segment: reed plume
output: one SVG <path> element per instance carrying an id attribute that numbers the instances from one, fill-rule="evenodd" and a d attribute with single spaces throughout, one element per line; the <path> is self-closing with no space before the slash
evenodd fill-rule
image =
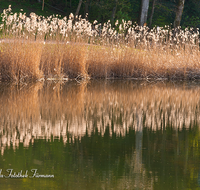
<path id="1" fill-rule="evenodd" d="M 103 24 L 96 22 L 91 23 L 80 16 L 75 19 L 72 13 L 69 17 L 60 18 L 58 15 L 53 15 L 46 18 L 32 13 L 28 16 L 24 13 L 12 13 L 10 7 L 1 13 L 2 21 L 0 28 L 1 33 L 0 48 L 0 79 L 5 80 L 18 81 L 48 79 L 51 80 L 62 80 L 68 78 L 79 78 L 83 79 L 94 78 L 140 78 L 147 79 L 151 78 L 158 79 L 193 79 L 200 78 L 199 65 L 200 61 L 199 54 L 199 30 L 191 28 L 181 29 L 181 27 L 175 28 L 170 28 L 169 26 L 161 27 L 155 27 L 151 29 L 146 26 L 142 27 L 129 21 L 122 20 L 121 24 L 116 23 L 113 27 L 109 21 Z"/>

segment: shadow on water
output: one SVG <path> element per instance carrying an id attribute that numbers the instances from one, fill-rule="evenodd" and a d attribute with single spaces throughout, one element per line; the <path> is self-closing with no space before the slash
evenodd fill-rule
<path id="1" fill-rule="evenodd" d="M 199 83 L 145 82 L 117 80 L 113 81 L 89 81 L 89 83 L 39 83 L 24 85 L 0 84 L 0 145 L 1 149 L 0 164 L 0 172 L 5 176 L 0 179 L 2 189 L 16 189 L 16 186 L 20 189 L 125 189 L 190 189 L 198 188 L 200 179 L 200 164 L 199 144 L 200 134 L 199 130 L 200 118 L 199 114 L 200 108 L 200 87 Z M 27 177 L 16 179 L 6 178 L 8 168 L 13 168 L 13 171 L 25 173 L 27 171 L 29 176 L 33 175 L 32 169 L 37 168 L 38 173 L 45 174 L 53 174 L 55 178 L 31 178 Z"/>

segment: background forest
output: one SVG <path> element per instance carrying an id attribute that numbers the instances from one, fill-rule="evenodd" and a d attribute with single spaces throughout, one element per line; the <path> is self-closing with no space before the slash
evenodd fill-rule
<path id="1" fill-rule="evenodd" d="M 34 12 L 37 14 L 42 15 L 59 14 L 63 16 L 69 16 L 70 12 L 71 13 L 84 16 L 88 14 L 88 18 L 92 23 L 95 19 L 100 23 L 108 22 L 106 21 L 110 20 L 113 25 L 116 20 L 131 20 L 141 25 L 145 23 L 149 26 L 156 26 L 174 25 L 174 21 L 178 18 L 177 14 L 182 17 L 179 20 L 178 25 L 181 25 L 183 28 L 188 27 L 200 27 L 200 0 L 44 0 L 44 6 L 43 4 L 43 0 L 0 0 L 0 11 L 8 7 L 10 3 L 12 6 L 13 12 L 19 11 L 22 7 L 27 14 L 27 16 L 30 12 Z M 142 22 L 141 20 L 143 16 L 144 17 Z M 183 8 L 183 11 L 180 10 Z"/>

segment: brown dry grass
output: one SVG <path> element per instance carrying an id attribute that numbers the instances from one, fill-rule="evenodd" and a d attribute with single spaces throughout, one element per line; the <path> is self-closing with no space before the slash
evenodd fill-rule
<path id="1" fill-rule="evenodd" d="M 84 79 L 93 78 L 142 78 L 147 79 L 151 78 L 174 79 L 193 79 L 200 78 L 199 31 L 194 29 L 187 29 L 183 30 L 179 27 L 175 29 L 171 29 L 170 27 L 149 29 L 148 27 L 142 27 L 135 25 L 130 21 L 124 21 L 118 26 L 117 24 L 113 27 L 109 21 L 103 24 L 91 23 L 86 20 L 80 18 L 75 21 L 72 14 L 69 19 L 65 18 L 61 19 L 56 16 L 51 16 L 47 18 L 41 17 L 32 12 L 28 18 L 25 14 L 11 13 L 11 6 L 0 15 L 5 23 L 0 25 L 1 37 L 5 39 L 0 44 L 0 80 L 4 80 L 21 82 L 28 80 L 38 80 L 42 79 L 59 80 L 66 78 Z"/>
<path id="2" fill-rule="evenodd" d="M 53 78 L 60 79 L 68 77 L 71 78 L 75 78 L 79 77 L 86 78 L 143 78 L 147 79 L 151 78 L 158 79 L 156 78 L 177 79 L 193 79 L 200 78 L 200 58 L 198 49 L 177 50 L 173 52 L 169 49 L 165 50 L 158 48 L 160 47 L 149 49 L 137 49 L 130 47 L 119 47 L 90 45 L 79 43 L 70 43 L 66 44 L 58 42 L 56 43 L 47 43 L 45 44 L 41 42 L 25 41 L 14 40 L 9 42 L 2 42 L 0 45 L 0 76 L 1 80 L 14 81 L 38 80 L 42 78 Z"/>
<path id="3" fill-rule="evenodd" d="M 20 40 L 14 40 L 14 41 L 7 43 L 1 43 L 0 46 L 1 51 L 0 54 L 0 65 L 1 79 L 4 80 L 13 81 L 32 80 L 36 80 L 42 76 L 42 73 L 40 69 L 40 62 L 42 53 L 42 49 L 43 47 L 41 44 L 37 43 L 25 43 Z"/>

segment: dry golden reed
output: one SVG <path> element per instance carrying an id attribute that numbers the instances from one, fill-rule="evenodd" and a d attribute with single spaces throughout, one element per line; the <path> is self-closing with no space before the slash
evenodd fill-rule
<path id="1" fill-rule="evenodd" d="M 172 29 L 168 26 L 164 27 L 155 27 L 151 29 L 146 26 L 142 27 L 123 20 L 121 24 L 115 23 L 115 27 L 111 25 L 110 21 L 103 24 L 98 24 L 98 22 L 91 23 L 80 16 L 76 19 L 71 13 L 69 18 L 65 17 L 61 19 L 58 15 L 45 18 L 32 12 L 28 18 L 26 14 L 18 13 L 13 14 L 10 7 L 1 13 L 2 23 L 0 26 L 1 37 L 0 44 L 0 80 L 4 80 L 21 82 L 28 80 L 61 80 L 69 78 L 83 79 L 94 78 L 141 78 L 148 79 L 152 78 L 169 79 L 193 79 L 200 78 L 199 33 L 198 29 L 189 28 L 183 29 L 180 28 Z"/>
<path id="2" fill-rule="evenodd" d="M 15 41 L 7 43 L 3 43 L 0 45 L 1 49 L 0 56 L 0 64 L 1 76 L 2 80 L 16 81 L 25 80 L 37 80 L 37 79 L 42 77 L 42 73 L 40 69 L 40 63 L 42 52 L 43 45 L 35 43 L 23 43 L 22 41 L 16 40 Z"/>

